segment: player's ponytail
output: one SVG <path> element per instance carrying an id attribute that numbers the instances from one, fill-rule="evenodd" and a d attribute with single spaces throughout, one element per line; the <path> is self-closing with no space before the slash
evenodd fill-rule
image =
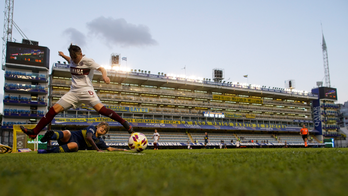
<path id="1" fill-rule="evenodd" d="M 77 58 L 77 54 L 82 52 L 80 47 L 76 45 L 72 45 L 72 43 L 68 49 L 70 54 L 70 56 L 72 59 L 76 59 Z"/>

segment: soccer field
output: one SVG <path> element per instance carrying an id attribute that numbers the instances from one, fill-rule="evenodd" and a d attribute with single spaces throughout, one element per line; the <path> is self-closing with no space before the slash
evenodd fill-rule
<path id="1" fill-rule="evenodd" d="M 5 154 L 0 155 L 1 168 L 0 173 L 0 196 L 11 195 L 123 195 L 317 195 L 345 195 L 348 191 L 348 172 L 347 168 L 348 158 L 348 149 L 309 149 L 291 148 L 285 149 L 216 149 L 172 150 L 146 150 L 142 153 L 122 152 L 112 152 L 98 153 L 94 151 L 80 151 L 76 153 L 38 154 L 34 152 Z"/>

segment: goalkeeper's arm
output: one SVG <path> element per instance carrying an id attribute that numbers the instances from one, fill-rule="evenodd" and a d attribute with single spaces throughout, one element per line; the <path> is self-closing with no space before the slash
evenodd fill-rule
<path id="1" fill-rule="evenodd" d="M 93 149 L 98 150 L 96 151 L 101 152 L 103 151 L 99 149 L 95 143 L 92 138 L 93 134 L 94 133 L 88 132 L 86 138 L 89 143 L 90 144 L 91 144 Z"/>
<path id="2" fill-rule="evenodd" d="M 107 150 L 110 151 L 129 151 L 126 149 L 121 149 L 110 147 L 108 147 Z"/>

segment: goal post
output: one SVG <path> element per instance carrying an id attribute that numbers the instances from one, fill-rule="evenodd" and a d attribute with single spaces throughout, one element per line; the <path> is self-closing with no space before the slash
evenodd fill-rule
<path id="1" fill-rule="evenodd" d="M 33 143 L 33 149 L 34 151 L 38 149 L 38 144 L 39 144 L 37 136 L 34 140 L 30 138 L 25 134 L 24 134 L 20 128 L 20 126 L 23 126 L 28 129 L 32 129 L 37 125 L 35 124 L 23 124 L 19 125 L 19 124 L 17 125 L 13 125 L 13 144 L 12 151 L 14 152 L 18 152 L 18 149 L 23 148 L 28 148 L 28 141 L 33 141 L 30 143 Z"/>

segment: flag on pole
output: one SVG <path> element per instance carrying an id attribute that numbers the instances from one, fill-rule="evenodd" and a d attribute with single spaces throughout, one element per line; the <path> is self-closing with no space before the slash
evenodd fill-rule
<path id="1" fill-rule="evenodd" d="M 127 61 L 127 57 L 122 57 L 122 60 Z"/>
<path id="2" fill-rule="evenodd" d="M 248 78 L 248 75 L 243 75 L 243 77 Z"/>

